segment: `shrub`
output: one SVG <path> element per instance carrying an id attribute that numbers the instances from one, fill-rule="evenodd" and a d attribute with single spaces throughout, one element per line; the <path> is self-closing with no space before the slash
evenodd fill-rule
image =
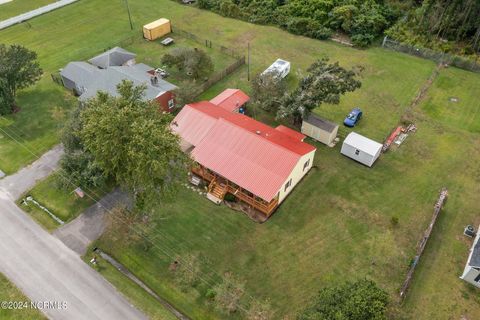
<path id="1" fill-rule="evenodd" d="M 394 225 L 394 227 L 398 225 L 399 221 L 399 218 L 395 216 L 391 217 L 391 223 L 393 227 Z"/>
<path id="2" fill-rule="evenodd" d="M 232 194 L 231 193 L 227 193 L 224 198 L 225 201 L 230 202 L 236 202 L 236 197 Z"/>
<path id="3" fill-rule="evenodd" d="M 375 282 L 366 279 L 357 281 L 353 283 L 349 282 L 335 286 L 322 289 L 314 300 L 311 306 L 304 310 L 297 318 L 299 320 L 309 320 L 316 319 L 320 320 L 335 319 L 364 320 L 386 320 L 386 310 L 389 299 L 387 293 L 376 285 Z"/>

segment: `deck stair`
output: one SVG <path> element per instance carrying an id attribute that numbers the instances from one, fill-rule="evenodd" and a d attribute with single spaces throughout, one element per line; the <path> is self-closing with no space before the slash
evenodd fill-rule
<path id="1" fill-rule="evenodd" d="M 207 194 L 207 198 L 217 204 L 220 204 L 223 200 L 226 194 L 228 189 L 226 185 L 219 183 L 218 184 L 215 178 L 210 184 L 208 189 L 209 191 Z"/>

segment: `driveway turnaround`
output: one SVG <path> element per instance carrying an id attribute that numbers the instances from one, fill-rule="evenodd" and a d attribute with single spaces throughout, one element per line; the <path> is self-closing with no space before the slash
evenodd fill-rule
<path id="1" fill-rule="evenodd" d="M 117 205 L 124 205 L 131 206 L 131 201 L 126 193 L 124 193 L 119 190 L 115 190 L 104 197 L 98 202 L 89 208 L 77 218 L 67 224 L 62 226 L 54 231 L 53 235 L 62 241 L 68 247 L 80 255 L 84 255 L 89 245 L 101 236 L 106 226 L 105 216 L 106 212 L 110 210 Z"/>
<path id="2" fill-rule="evenodd" d="M 56 168 L 61 148 L 48 153 L 36 162 L 18 173 L 0 180 L 0 271 L 12 281 L 34 303 L 27 306 L 39 308 L 49 319 L 87 319 L 92 320 L 147 319 L 144 315 L 136 309 L 107 281 L 80 259 L 79 255 L 67 247 L 59 240 L 44 230 L 20 209 L 16 205 L 14 201 L 19 195 L 27 190 L 39 179 L 43 178 Z"/>

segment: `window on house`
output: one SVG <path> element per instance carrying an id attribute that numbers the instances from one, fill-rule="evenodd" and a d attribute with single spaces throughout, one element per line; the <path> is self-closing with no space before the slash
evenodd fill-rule
<path id="1" fill-rule="evenodd" d="M 168 102 L 168 106 L 170 110 L 171 109 L 174 107 L 174 99 L 170 99 Z"/>
<path id="2" fill-rule="evenodd" d="M 292 179 L 291 179 L 285 184 L 285 188 L 284 191 L 288 191 L 286 190 L 291 186 L 292 182 Z"/>
<path id="3" fill-rule="evenodd" d="M 355 154 L 355 155 L 359 155 L 360 151 L 361 150 L 356 149 Z"/>
<path id="4" fill-rule="evenodd" d="M 309 167 L 310 163 L 310 159 L 308 160 L 304 163 L 303 170 L 304 172 L 305 170 L 305 169 Z"/>

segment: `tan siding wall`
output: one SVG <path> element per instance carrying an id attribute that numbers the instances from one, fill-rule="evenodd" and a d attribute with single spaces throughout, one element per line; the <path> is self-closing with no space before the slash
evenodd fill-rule
<path id="1" fill-rule="evenodd" d="M 285 198 L 295 187 L 298 183 L 303 177 L 311 168 L 313 164 L 315 153 L 315 151 L 308 154 L 303 156 L 298 162 L 287 180 L 283 183 L 282 187 L 279 192 L 279 203 L 281 203 Z M 286 184 L 291 178 L 292 182 L 291 186 L 285 191 L 285 184 Z M 310 161 L 309 166 L 303 170 L 304 165 L 309 159 Z"/>
<path id="2" fill-rule="evenodd" d="M 303 122 L 301 132 L 306 135 L 318 141 L 328 145 L 332 143 L 336 136 L 337 135 L 338 127 L 331 133 L 328 132 L 314 126 L 306 122 Z"/>

